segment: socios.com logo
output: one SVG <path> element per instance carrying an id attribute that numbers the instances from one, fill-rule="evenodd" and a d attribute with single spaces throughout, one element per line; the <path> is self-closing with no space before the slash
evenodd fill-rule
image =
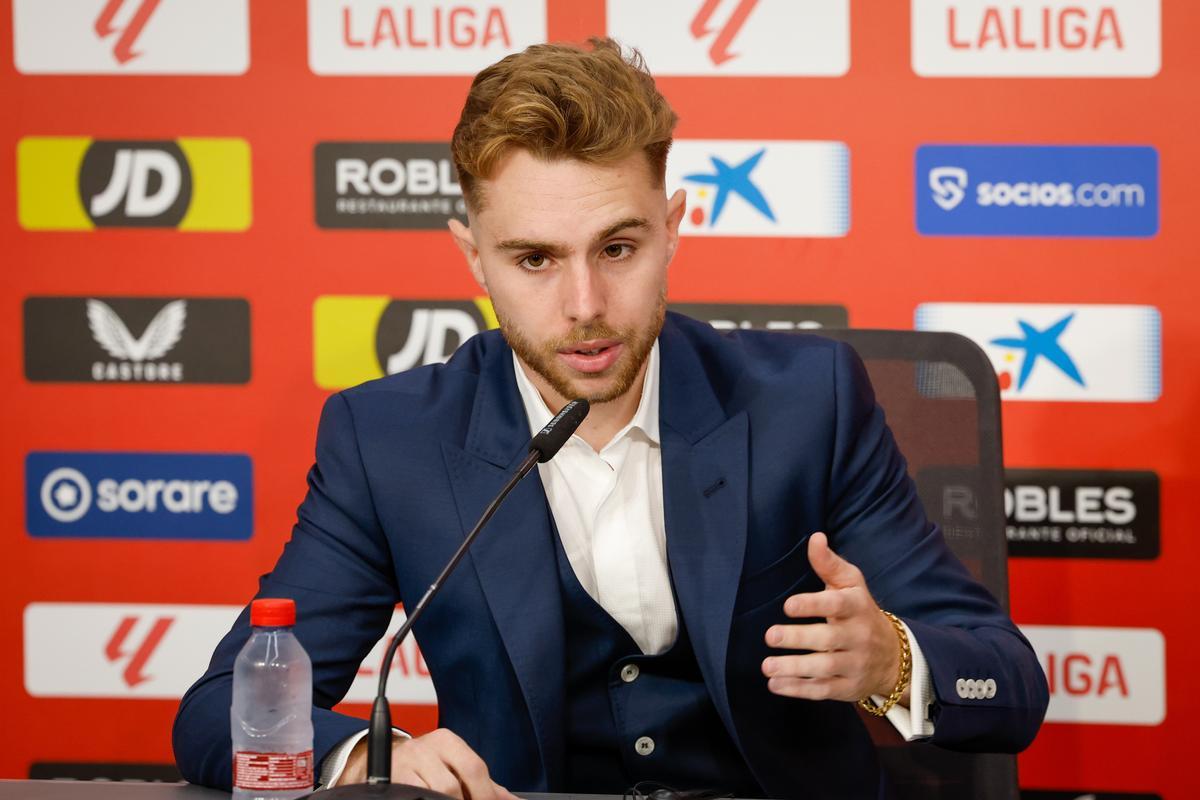
<path id="1" fill-rule="evenodd" d="M 246 539 L 251 536 L 253 515 L 251 462 L 249 456 L 196 454 L 33 452 L 26 457 L 26 511 L 28 532 L 36 537 L 211 539 Z"/>
<path id="2" fill-rule="evenodd" d="M 249 227 L 251 218 L 250 153 L 248 144 L 242 139 L 181 138 L 173 141 L 103 141 L 82 137 L 26 137 L 18 143 L 18 201 L 20 225 L 27 230 L 87 230 L 104 227 L 175 228 L 186 231 L 243 230 Z"/>
<path id="3" fill-rule="evenodd" d="M 1152 147 L 1124 147 L 924 146 L 917 150 L 917 227 L 926 235 L 1147 237 L 1158 232 L 1158 152 Z"/>
<path id="4" fill-rule="evenodd" d="M 314 302 L 314 380 L 324 389 L 338 389 L 424 365 L 444 362 L 465 341 L 481 331 L 499 327 L 490 302 L 486 297 L 459 301 L 429 300 L 395 300 L 386 296 L 321 296 Z"/>

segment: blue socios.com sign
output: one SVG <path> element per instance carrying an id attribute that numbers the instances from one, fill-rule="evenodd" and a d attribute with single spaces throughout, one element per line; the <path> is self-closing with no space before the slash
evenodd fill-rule
<path id="1" fill-rule="evenodd" d="M 916 222 L 920 234 L 940 235 L 1084 237 L 1149 237 L 1157 234 L 1159 223 L 1159 166 L 1156 148 L 1144 146 L 1005 146 L 926 145 L 918 148 L 916 156 Z"/>
<path id="2" fill-rule="evenodd" d="M 253 524 L 252 459 L 244 455 L 84 452 L 34 452 L 27 454 L 25 466 L 27 530 L 34 537 L 58 537 L 226 540 L 243 540 L 251 537 Z"/>

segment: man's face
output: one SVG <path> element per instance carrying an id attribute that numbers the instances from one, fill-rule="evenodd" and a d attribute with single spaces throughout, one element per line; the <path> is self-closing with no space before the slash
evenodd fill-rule
<path id="1" fill-rule="evenodd" d="M 685 202 L 682 190 L 668 200 L 652 178 L 646 158 L 639 152 L 613 165 L 597 166 L 574 160 L 542 161 L 520 149 L 506 156 L 490 180 L 479 182 L 483 207 L 470 213 L 470 229 L 454 221 L 450 227 L 478 282 L 490 295 L 504 336 L 519 358 L 531 369 L 540 391 L 552 390 L 563 401 L 581 396 L 597 403 L 617 399 L 639 382 L 645 361 L 663 323 L 667 266 L 675 251 Z"/>

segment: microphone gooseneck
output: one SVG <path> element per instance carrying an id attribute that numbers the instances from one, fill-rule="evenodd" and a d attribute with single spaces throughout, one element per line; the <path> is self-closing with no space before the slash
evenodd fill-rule
<path id="1" fill-rule="evenodd" d="M 383 660 L 377 694 L 371 711 L 368 747 L 367 781 L 369 785 L 389 784 L 391 777 L 391 717 L 386 695 L 386 688 L 391 665 L 396 651 L 426 607 L 463 558 L 473 541 L 517 484 L 539 463 L 545 463 L 554 457 L 587 415 L 590 407 L 586 399 L 576 399 L 566 404 L 531 441 L 527 455 L 514 474 L 483 512 L 480 518 L 446 565 L 418 602 L 407 614 L 406 620 L 391 640 Z"/>

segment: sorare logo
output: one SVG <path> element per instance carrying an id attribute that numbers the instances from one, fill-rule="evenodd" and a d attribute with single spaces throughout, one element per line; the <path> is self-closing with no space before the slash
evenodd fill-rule
<path id="1" fill-rule="evenodd" d="M 313 307 L 314 333 L 314 381 L 323 389 L 338 389 L 424 365 L 442 363 L 465 341 L 481 331 L 499 327 L 489 299 L 482 297 L 471 300 L 399 300 L 384 296 L 331 296 L 319 296 Z"/>
<path id="2" fill-rule="evenodd" d="M 229 138 L 182 138 L 171 141 L 109 141 L 78 137 L 25 137 L 18 144 L 18 217 L 25 230 L 88 230 L 107 227 L 146 228 L 176 228 L 183 231 L 241 231 L 249 227 L 251 219 L 250 147 L 244 140 Z"/>
<path id="3" fill-rule="evenodd" d="M 1144 146 L 927 145 L 918 148 L 916 155 L 916 222 L 919 233 L 930 235 L 1065 237 L 1152 237 L 1159 231 L 1159 160 L 1156 148 Z"/>
<path id="4" fill-rule="evenodd" d="M 914 326 L 919 330 L 952 331 L 973 339 L 988 355 L 996 371 L 1003 400 L 1044 401 L 1154 402 L 1161 394 L 1161 318 L 1158 309 L 1150 306 L 1029 304 L 933 303 L 918 305 Z"/>
<path id="5" fill-rule="evenodd" d="M 366 228 L 444 230 L 448 219 L 453 218 L 466 222 L 466 206 L 447 142 L 326 142 L 317 144 L 314 151 L 316 222 L 321 228 Z"/>
<path id="6" fill-rule="evenodd" d="M 844 75 L 850 67 L 849 0 L 809 0 L 803 3 L 754 0 L 683 0 L 679 2 L 646 2 L 642 0 L 607 0 L 606 11 L 609 35 L 641 51 L 654 75 L 755 76 L 815 76 L 834 77 Z"/>
<path id="7" fill-rule="evenodd" d="M 472 75 L 509 54 L 546 40 L 546 3 L 523 0 L 461 0 L 452 4 L 436 0 L 307 0 L 309 68 L 318 75 Z"/>
<path id="8" fill-rule="evenodd" d="M 924 77 L 1152 77 L 1159 72 L 1161 61 L 1161 0 L 990 0 L 912 0 L 911 62 L 914 72 Z"/>
<path id="9" fill-rule="evenodd" d="M 675 140 L 668 158 L 666 180 L 669 194 L 682 187 L 687 193 L 689 210 L 681 226 L 681 234 L 701 236 L 840 237 L 848 234 L 850 223 L 849 148 L 840 141 Z"/>
<path id="10" fill-rule="evenodd" d="M 250 312 L 247 300 L 232 298 L 29 297 L 23 303 L 25 376 L 29 381 L 163 384 L 182 383 L 240 384 L 250 380 Z"/>
<path id="11" fill-rule="evenodd" d="M 94 74 L 117 75 L 148 74 L 177 75 L 206 74 L 235 75 L 245 73 L 249 66 L 249 0 L 194 0 L 187 2 L 152 0 L 13 0 L 14 61 L 18 70 L 26 74 Z"/>
<path id="12" fill-rule="evenodd" d="M 246 455 L 107 452 L 30 452 L 25 459 L 26 523 L 30 535 L 41 538 L 97 538 L 243 540 L 251 537 L 253 522 L 252 463 Z"/>
<path id="13" fill-rule="evenodd" d="M 847 308 L 841 305 L 732 304 L 722 303 L 671 303 L 671 310 L 699 320 L 706 321 L 719 331 L 752 329 L 779 331 L 814 330 L 824 328 L 845 328 L 849 325 Z"/>

